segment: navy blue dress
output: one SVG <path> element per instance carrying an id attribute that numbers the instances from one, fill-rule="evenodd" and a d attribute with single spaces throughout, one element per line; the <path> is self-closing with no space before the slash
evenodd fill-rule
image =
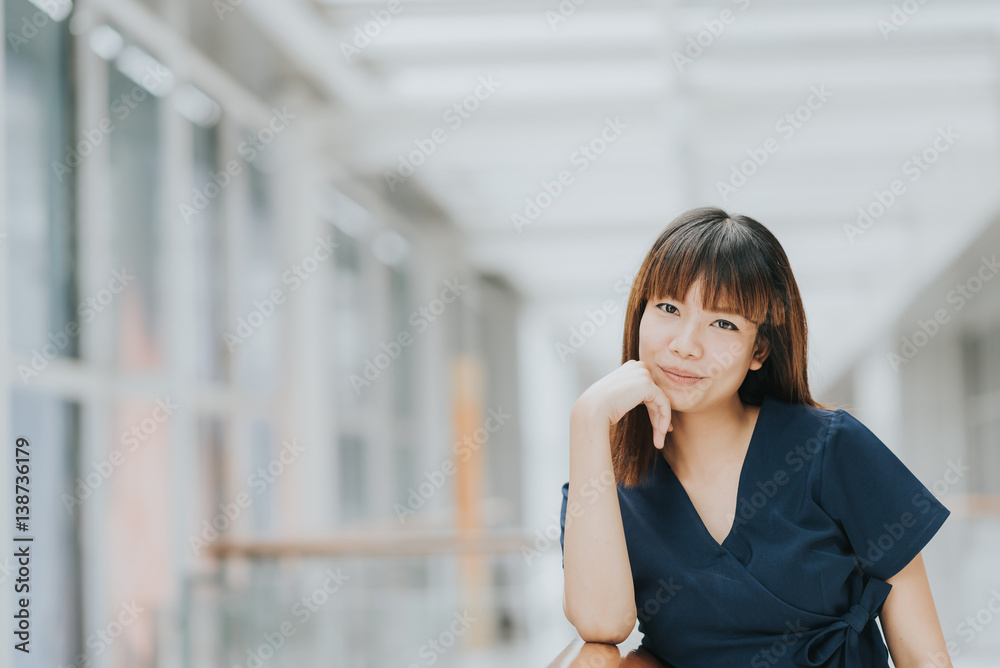
<path id="1" fill-rule="evenodd" d="M 671 668 L 699 668 L 801 666 L 836 668 L 887 668 L 888 651 L 875 620 L 892 586 L 885 582 L 908 564 L 932 538 L 950 513 L 885 444 L 853 416 L 841 409 L 828 411 L 767 397 L 762 402 L 740 475 L 736 519 L 721 545 L 712 537 L 660 450 L 655 450 L 651 475 L 641 487 L 617 489 L 632 574 L 642 645 Z M 563 484 L 560 545 L 563 549 L 569 482 Z M 585 491 L 580 507 L 571 509 L 570 516 L 578 516 L 595 495 Z"/>

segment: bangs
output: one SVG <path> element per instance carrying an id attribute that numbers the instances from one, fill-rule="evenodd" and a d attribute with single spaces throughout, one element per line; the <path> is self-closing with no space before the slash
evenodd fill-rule
<path id="1" fill-rule="evenodd" d="M 642 293 L 646 299 L 667 298 L 682 302 L 693 283 L 702 280 L 702 307 L 709 310 L 733 313 L 759 325 L 770 318 L 773 324 L 780 324 L 783 312 L 773 301 L 774 286 L 770 282 L 766 265 L 767 249 L 751 231 L 735 221 L 728 219 L 723 223 L 683 226 L 668 235 L 664 243 L 654 254 Z"/>

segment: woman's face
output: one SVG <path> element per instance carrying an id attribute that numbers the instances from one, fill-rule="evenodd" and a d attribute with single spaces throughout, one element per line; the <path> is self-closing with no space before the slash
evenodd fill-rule
<path id="1" fill-rule="evenodd" d="M 648 363 L 652 371 L 653 379 L 669 398 L 672 410 L 684 412 L 697 412 L 728 402 L 741 385 L 748 371 L 760 368 L 767 354 L 765 350 L 755 350 L 757 326 L 739 315 L 701 309 L 702 281 L 692 284 L 683 302 L 664 297 L 649 300 L 642 315 L 639 328 L 639 360 Z"/>

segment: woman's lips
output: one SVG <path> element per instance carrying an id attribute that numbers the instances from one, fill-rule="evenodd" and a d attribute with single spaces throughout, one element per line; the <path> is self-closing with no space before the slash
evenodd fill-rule
<path id="1" fill-rule="evenodd" d="M 667 378 L 677 385 L 692 385 L 703 379 L 703 377 L 690 375 L 689 373 L 683 370 L 670 367 L 660 367 Z"/>

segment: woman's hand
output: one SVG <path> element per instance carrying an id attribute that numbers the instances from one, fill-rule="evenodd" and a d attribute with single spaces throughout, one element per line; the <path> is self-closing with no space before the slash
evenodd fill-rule
<path id="1" fill-rule="evenodd" d="M 625 414 L 641 403 L 646 405 L 652 425 L 654 446 L 661 449 L 664 444 L 665 434 L 673 428 L 670 423 L 671 413 L 669 400 L 663 391 L 653 380 L 651 370 L 644 361 L 630 360 L 597 381 L 581 394 L 574 405 L 573 410 L 582 412 L 592 419 L 603 421 L 610 425 L 617 423 Z"/>

